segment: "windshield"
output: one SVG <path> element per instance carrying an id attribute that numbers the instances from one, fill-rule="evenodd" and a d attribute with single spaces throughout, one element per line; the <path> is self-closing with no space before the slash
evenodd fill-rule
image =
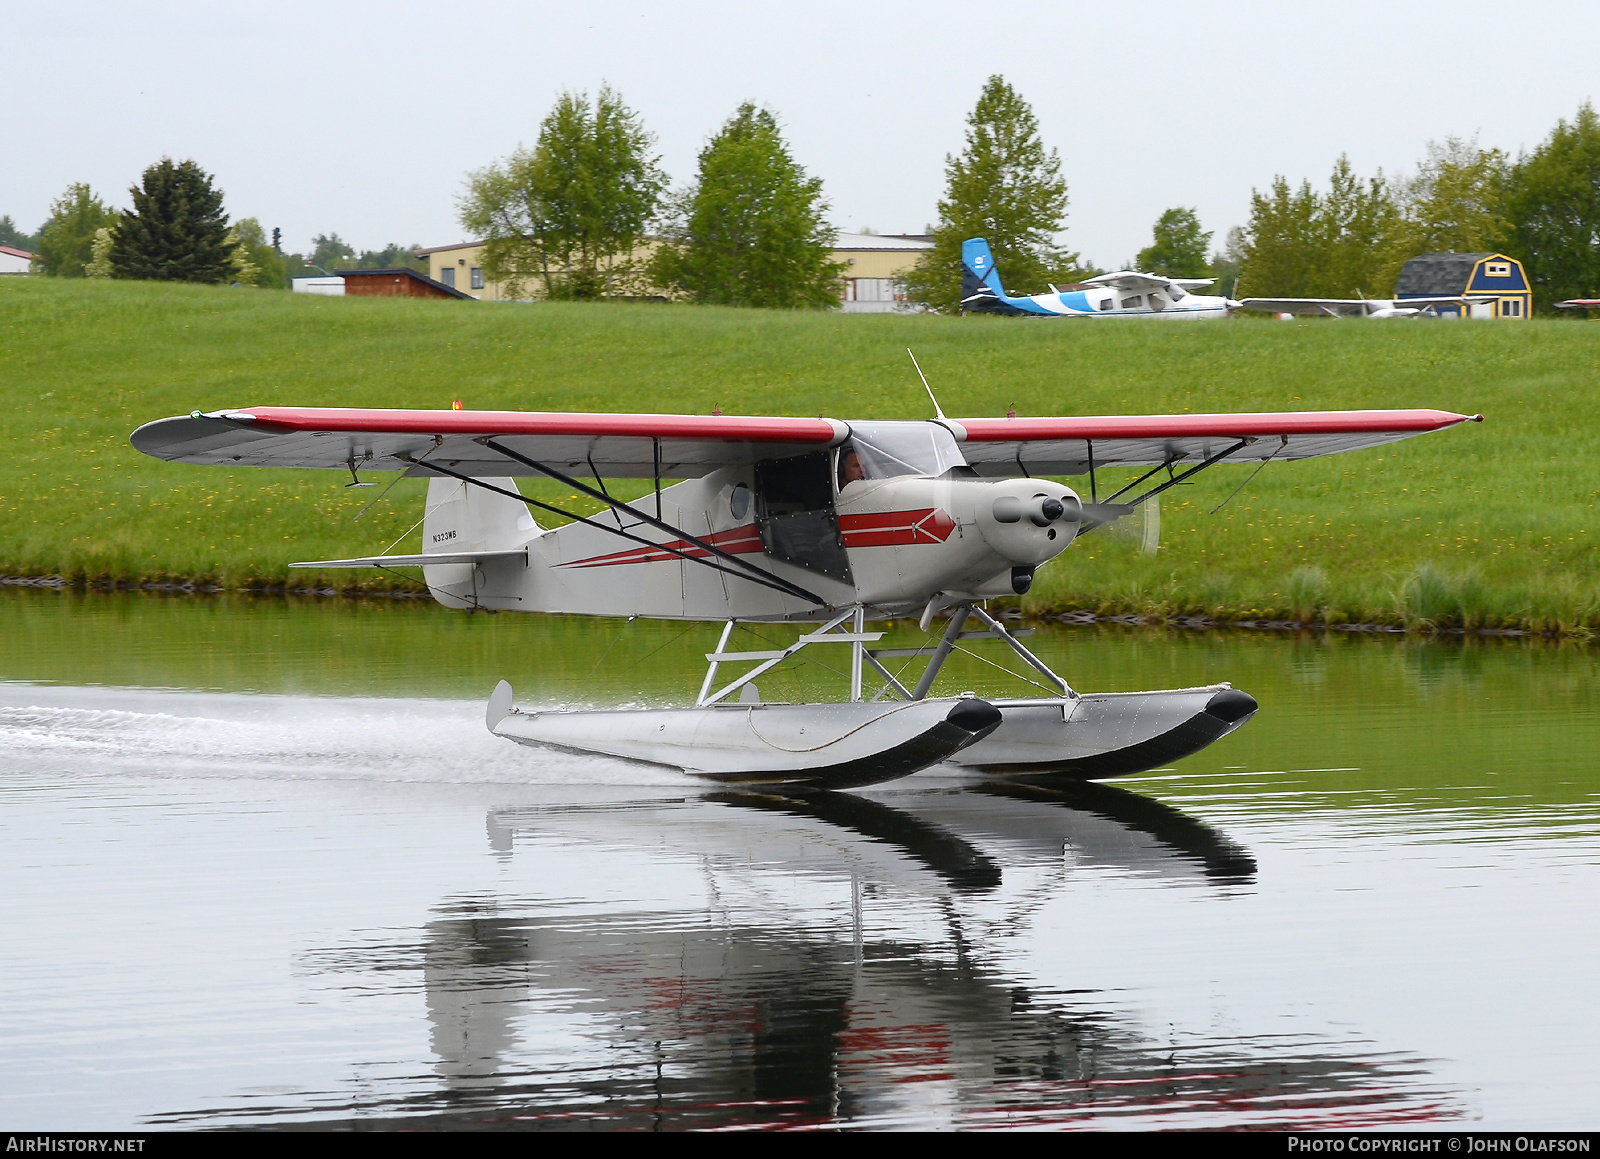
<path id="1" fill-rule="evenodd" d="M 838 476 L 840 490 L 859 479 L 875 480 L 909 475 L 938 476 L 955 467 L 966 465 L 955 439 L 947 429 L 935 423 L 851 423 L 851 438 L 840 448 Z"/>

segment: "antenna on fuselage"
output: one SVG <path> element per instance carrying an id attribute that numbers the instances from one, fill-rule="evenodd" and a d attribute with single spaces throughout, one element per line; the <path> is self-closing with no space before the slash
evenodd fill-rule
<path id="1" fill-rule="evenodd" d="M 936 398 L 911 349 L 907 347 L 907 352 L 933 404 L 938 420 L 944 420 L 945 416 Z"/>

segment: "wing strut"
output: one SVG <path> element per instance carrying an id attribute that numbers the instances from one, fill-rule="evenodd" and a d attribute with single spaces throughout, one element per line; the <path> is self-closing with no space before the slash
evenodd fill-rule
<path id="1" fill-rule="evenodd" d="M 1143 502 L 1188 479 L 1199 472 L 1230 456 L 1237 451 L 1258 441 L 1255 436 L 1245 436 L 1222 451 L 1209 457 L 1182 473 L 1174 476 L 1124 504 L 1116 504 L 1116 499 L 1144 482 L 1163 468 L 1169 468 L 1178 460 L 1172 459 L 1158 465 L 1118 491 L 1103 504 L 1098 505 L 1106 508 L 1115 507 L 1128 509 L 1116 513 L 1111 519 L 1097 520 L 1082 529 L 1079 534 L 1110 522 L 1129 512 Z"/>
<path id="2" fill-rule="evenodd" d="M 422 464 L 408 455 L 396 455 L 403 460 L 425 466 L 428 471 L 443 474 L 463 482 L 573 520 L 653 549 L 659 549 L 741 579 L 746 579 L 789 595 L 805 599 L 819 605 L 826 605 L 821 598 L 779 577 L 752 567 L 749 573 L 728 568 L 712 560 L 693 555 L 668 543 L 658 543 L 619 528 L 613 528 L 590 518 L 572 513 L 536 499 L 491 484 L 435 463 Z M 680 534 L 686 540 L 702 546 L 699 540 L 663 523 L 661 528 L 671 534 Z M 569 479 L 567 481 L 592 494 L 589 489 Z M 626 504 L 615 503 L 630 511 Z M 738 563 L 746 562 L 730 556 Z M 727 554 L 712 548 L 719 555 Z"/>
<path id="3" fill-rule="evenodd" d="M 783 591 L 822 606 L 829 606 L 822 598 L 749 562 L 662 520 L 659 516 L 660 498 L 660 460 L 659 441 L 656 447 L 656 492 L 658 515 L 654 517 L 631 505 L 604 492 L 595 490 L 563 472 L 534 460 L 496 442 L 490 436 L 477 439 L 480 444 L 563 483 L 588 496 L 660 530 L 677 536 L 696 547 L 742 569 L 738 571 L 720 570 L 772 586 L 781 585 Z M 665 545 L 650 543 L 658 548 Z"/>

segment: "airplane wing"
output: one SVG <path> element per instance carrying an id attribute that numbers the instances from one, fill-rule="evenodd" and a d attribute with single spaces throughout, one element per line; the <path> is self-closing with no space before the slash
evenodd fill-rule
<path id="1" fill-rule="evenodd" d="M 697 478 L 721 467 L 824 450 L 849 436 L 846 423 L 816 418 L 399 410 L 336 408 L 253 407 L 157 420 L 136 429 L 130 440 L 135 449 L 164 460 L 198 464 L 398 471 L 427 476 L 429 460 L 469 476 L 532 476 L 538 472 L 481 444 L 488 438 L 525 457 L 570 473 L 588 476 L 593 471 L 616 478 Z"/>
<path id="2" fill-rule="evenodd" d="M 450 474 L 481 477 L 538 475 L 538 471 L 481 443 L 487 439 L 515 454 L 576 476 L 653 478 L 659 446 L 661 477 L 696 478 L 718 468 L 819 451 L 845 441 L 851 426 L 835 419 L 570 413 L 381 410 L 264 407 L 158 420 L 138 428 L 129 440 L 137 450 L 165 460 L 198 464 L 396 471 L 427 477 L 431 461 Z M 1370 447 L 1480 418 L 1433 409 L 1245 414 L 944 420 L 969 463 L 983 475 L 1077 475 L 1093 467 L 1197 463 L 1216 456 L 1234 461 L 1302 458 Z"/>
<path id="3" fill-rule="evenodd" d="M 1600 308 L 1600 299 L 1575 299 L 1554 303 L 1559 308 Z"/>
<path id="4" fill-rule="evenodd" d="M 1189 291 L 1212 284 L 1215 279 L 1176 279 L 1130 271 L 1121 271 L 1101 275 L 1083 280 L 1082 285 L 1101 285 L 1123 291 L 1138 292 L 1148 292 L 1154 290 L 1163 290 L 1175 285 Z"/>
<path id="5" fill-rule="evenodd" d="M 1372 447 L 1467 422 L 1482 421 L 1482 416 L 1422 409 L 1390 410 L 1042 418 L 963 419 L 946 422 L 956 433 L 967 462 L 984 476 L 1078 475 L 1103 466 L 1199 465 L 1209 460 L 1236 462 L 1300 459 Z"/>
<path id="6" fill-rule="evenodd" d="M 1397 299 L 1314 299 L 1288 298 L 1247 298 L 1240 302 L 1241 308 L 1256 311 L 1302 315 L 1347 316 L 1364 316 L 1372 306 L 1419 310 L 1440 305 L 1469 306 L 1477 302 L 1493 300 L 1482 296 L 1452 295 L 1446 296 L 1412 297 Z"/>
<path id="7" fill-rule="evenodd" d="M 1369 302 L 1361 299 L 1246 298 L 1239 303 L 1241 308 L 1254 311 L 1303 315 L 1340 316 L 1358 316 L 1366 313 Z"/>

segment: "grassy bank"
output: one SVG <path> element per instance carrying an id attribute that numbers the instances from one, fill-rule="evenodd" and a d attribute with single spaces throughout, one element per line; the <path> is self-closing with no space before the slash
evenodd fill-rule
<path id="1" fill-rule="evenodd" d="M 1329 460 L 1267 466 L 1216 515 L 1207 514 L 1244 481 L 1250 468 L 1220 466 L 1164 497 L 1161 552 L 1146 558 L 1127 540 L 1097 532 L 1041 573 L 1026 610 L 1552 630 L 1582 633 L 1600 626 L 1595 397 L 1600 386 L 1600 327 L 1580 323 L 1466 324 L 1233 321 L 1217 324 L 1057 324 L 999 319 L 800 314 L 643 305 L 494 306 L 459 303 L 314 298 L 272 292 L 25 278 L 0 280 L 0 426 L 9 452 L 0 463 L 0 573 L 66 576 L 76 582 L 199 581 L 234 588 L 359 582 L 344 572 L 315 579 L 285 569 L 290 560 L 380 551 L 396 540 L 417 551 L 422 483 L 403 483 L 359 523 L 351 518 L 376 492 L 345 490 L 333 473 L 217 469 L 164 464 L 132 452 L 126 435 L 142 421 L 192 410 L 263 404 L 441 407 L 458 398 L 471 408 L 816 414 L 863 418 L 925 418 L 928 406 L 903 351 L 914 347 L 949 414 L 1082 414 L 1421 406 L 1487 414 L 1488 422 Z"/>

